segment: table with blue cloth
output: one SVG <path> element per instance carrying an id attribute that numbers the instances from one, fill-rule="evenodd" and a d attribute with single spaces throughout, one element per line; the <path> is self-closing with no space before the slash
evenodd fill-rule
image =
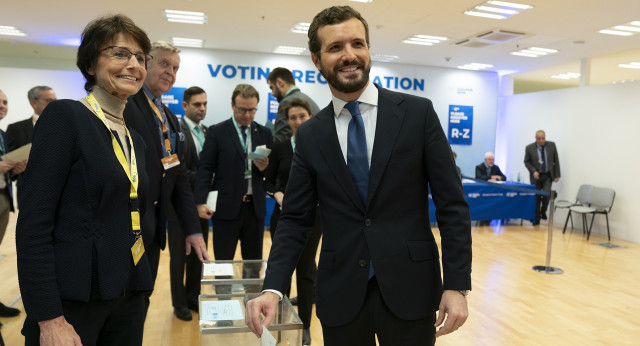
<path id="1" fill-rule="evenodd" d="M 513 182 L 502 182 L 498 183 L 488 182 L 477 182 L 465 179 L 463 185 L 466 200 L 469 205 L 471 220 L 520 219 L 535 221 L 535 195 L 536 189 L 535 185 L 524 184 Z M 436 222 L 435 213 L 436 209 L 430 194 L 429 197 L 429 216 L 431 222 Z"/>

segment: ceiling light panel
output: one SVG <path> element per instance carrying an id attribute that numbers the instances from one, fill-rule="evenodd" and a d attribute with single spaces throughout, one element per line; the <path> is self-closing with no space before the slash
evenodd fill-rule
<path id="1" fill-rule="evenodd" d="M 496 19 L 505 19 L 518 14 L 526 10 L 533 8 L 533 6 L 524 4 L 514 3 L 502 1 L 487 1 L 464 12 L 465 15 Z"/>
<path id="2" fill-rule="evenodd" d="M 27 36 L 27 34 L 23 32 L 19 29 L 13 26 L 0 26 L 0 35 L 17 36 Z"/>
<path id="3" fill-rule="evenodd" d="M 618 66 L 622 68 L 636 69 L 640 69 L 640 62 L 631 62 L 627 64 L 619 64 Z"/>
<path id="4" fill-rule="evenodd" d="M 195 24 L 204 24 L 208 22 L 208 16 L 203 12 L 196 12 L 175 10 L 164 9 L 163 12 L 163 16 L 167 21 L 172 22 L 184 23 Z"/>
<path id="5" fill-rule="evenodd" d="M 570 72 L 568 73 L 553 75 L 552 74 L 551 78 L 558 79 L 568 80 L 572 79 L 576 79 L 580 77 L 582 75 L 579 73 Z"/>
<path id="6" fill-rule="evenodd" d="M 460 69 L 472 70 L 479 71 L 477 70 L 482 70 L 493 67 L 494 66 L 489 64 L 475 63 L 471 63 L 463 65 L 456 67 Z"/>
<path id="7" fill-rule="evenodd" d="M 518 56 L 531 57 L 538 57 L 547 55 L 557 53 L 558 51 L 554 49 L 535 47 L 529 47 L 529 48 L 518 50 L 520 51 L 511 52 L 510 54 Z"/>
<path id="8" fill-rule="evenodd" d="M 307 34 L 310 26 L 310 23 L 302 22 L 298 23 L 296 23 L 290 30 L 291 32 L 296 33 L 303 34 Z"/>
<path id="9" fill-rule="evenodd" d="M 370 56 L 372 61 L 383 62 L 390 62 L 394 60 L 399 58 L 399 56 L 392 55 L 378 54 L 374 54 Z"/>
<path id="10" fill-rule="evenodd" d="M 428 46 L 446 41 L 449 38 L 437 36 L 423 35 L 415 35 L 411 37 L 402 41 L 404 43 L 420 45 L 426 45 Z"/>
<path id="11" fill-rule="evenodd" d="M 627 23 L 613 26 L 599 31 L 599 33 L 611 35 L 622 36 L 631 36 L 640 33 L 640 21 L 634 21 Z"/>
<path id="12" fill-rule="evenodd" d="M 276 48 L 275 48 L 273 52 L 277 54 L 302 55 L 301 54 L 307 49 L 305 48 L 300 47 L 284 46 L 280 46 Z"/>
<path id="13" fill-rule="evenodd" d="M 202 48 L 204 43 L 205 42 L 201 39 L 181 38 L 173 37 L 172 39 L 172 43 L 177 46 L 183 47 L 187 47 Z"/>

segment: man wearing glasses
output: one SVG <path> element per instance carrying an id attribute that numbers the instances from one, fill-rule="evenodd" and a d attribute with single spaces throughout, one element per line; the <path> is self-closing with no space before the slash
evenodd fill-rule
<path id="1" fill-rule="evenodd" d="M 47 86 L 35 86 L 28 91 L 28 96 L 29 102 L 34 111 L 30 118 L 10 124 L 8 125 L 6 133 L 8 138 L 8 151 L 12 151 L 22 146 L 32 142 L 33 130 L 36 122 L 43 111 L 48 104 L 57 99 L 55 94 L 51 87 Z M 19 191 L 22 189 L 22 173 L 12 175 L 12 179 L 16 181 L 18 197 L 18 208 L 20 205 Z M 17 168 L 23 170 L 26 166 L 26 161 L 18 164 Z"/>
<path id="2" fill-rule="evenodd" d="M 272 136 L 270 130 L 254 121 L 260 96 L 255 88 L 246 84 L 238 84 L 232 94 L 231 103 L 233 115 L 230 119 L 209 127 L 199 162 L 194 192 L 200 218 L 213 219 L 213 246 L 215 260 L 233 260 L 238 240 L 241 240 L 242 259 L 261 259 L 266 207 L 264 184 L 264 172 L 268 165 L 268 157 L 257 159 L 249 155 L 259 146 L 264 145 L 269 149 L 272 144 Z M 217 205 L 207 205 L 207 197 L 210 190 L 218 191 Z"/>
<path id="3" fill-rule="evenodd" d="M 167 224 L 169 208 L 173 207 L 180 223 L 185 237 L 187 252 L 195 251 L 201 261 L 209 259 L 200 226 L 191 188 L 180 150 L 184 136 L 180 131 L 179 123 L 175 115 L 161 103 L 161 95 L 167 92 L 173 87 L 180 62 L 179 49 L 165 41 L 153 42 L 147 67 L 147 74 L 142 90 L 129 98 L 124 111 L 124 119 L 127 125 L 141 135 L 146 143 L 145 162 L 149 183 L 146 201 L 146 213 L 142 215 L 141 226 L 144 245 L 151 267 L 154 283 L 157 275 L 160 253 L 166 244 Z M 175 315 L 184 320 L 192 319 L 189 311 L 174 310 Z M 149 302 L 147 296 L 147 309 Z"/>

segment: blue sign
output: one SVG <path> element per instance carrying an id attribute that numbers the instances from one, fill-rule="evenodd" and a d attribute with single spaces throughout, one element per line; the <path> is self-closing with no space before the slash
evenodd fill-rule
<path id="1" fill-rule="evenodd" d="M 473 113 L 473 106 L 449 105 L 449 115 L 448 138 L 450 144 L 461 145 L 472 145 Z"/>
<path id="2" fill-rule="evenodd" d="M 180 121 L 183 118 L 185 114 L 182 104 L 183 100 L 184 92 L 187 88 L 174 87 L 160 97 L 163 104 L 173 112 Z"/>
<path id="3" fill-rule="evenodd" d="M 268 93 L 268 103 L 267 118 L 269 123 L 274 124 L 275 122 L 276 117 L 278 110 L 279 104 L 276 98 L 270 93 Z"/>

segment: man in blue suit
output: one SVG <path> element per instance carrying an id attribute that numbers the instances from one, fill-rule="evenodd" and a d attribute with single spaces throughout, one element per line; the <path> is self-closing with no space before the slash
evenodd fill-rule
<path id="1" fill-rule="evenodd" d="M 273 320 L 281 294 L 289 284 L 308 229 L 312 227 L 319 202 L 324 230 L 318 269 L 316 297 L 317 315 L 322 323 L 325 345 L 375 345 L 376 334 L 381 345 L 415 345 L 434 344 L 436 337 L 455 331 L 464 323 L 468 315 L 466 295 L 471 286 L 471 240 L 469 211 L 457 173 L 451 150 L 430 100 L 384 89 L 370 82 L 370 61 L 368 27 L 361 15 L 349 6 L 327 8 L 316 15 L 309 29 L 309 46 L 313 62 L 328 82 L 333 102 L 297 129 L 294 157 L 277 231 L 271 250 L 262 295 L 247 304 L 246 323 L 258 337 L 262 332 L 261 312 L 265 315 L 264 325 L 268 327 Z M 437 207 L 436 216 L 442 242 L 443 283 L 441 279 L 439 252 L 430 225 L 428 210 L 428 186 Z"/>

